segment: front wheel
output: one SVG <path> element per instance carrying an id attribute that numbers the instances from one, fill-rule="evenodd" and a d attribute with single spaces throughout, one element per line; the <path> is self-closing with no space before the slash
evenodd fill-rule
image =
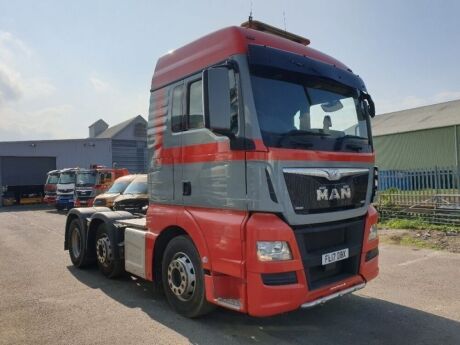
<path id="1" fill-rule="evenodd" d="M 163 255 L 162 268 L 162 278 L 164 291 L 168 301 L 172 308 L 184 316 L 192 318 L 200 316 L 210 312 L 215 307 L 207 301 L 205 296 L 204 275 L 199 254 L 192 241 L 188 236 L 179 236 L 172 239 L 168 244 Z"/>

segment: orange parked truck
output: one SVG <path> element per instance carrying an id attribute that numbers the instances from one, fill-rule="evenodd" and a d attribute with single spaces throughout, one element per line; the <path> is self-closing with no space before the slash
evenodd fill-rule
<path id="1" fill-rule="evenodd" d="M 340 61 L 311 48 L 309 39 L 251 20 L 238 27 L 230 27 L 212 33 L 163 56 L 157 62 L 151 87 L 148 140 L 149 158 L 149 205 L 146 217 L 106 208 L 72 209 L 67 216 L 64 246 L 75 266 L 80 267 L 96 262 L 104 276 L 115 277 L 123 271 L 153 282 L 157 288 L 163 289 L 170 305 L 178 312 L 191 318 L 209 312 L 216 305 L 256 316 L 267 316 L 317 305 L 362 288 L 378 274 L 378 258 L 377 213 L 371 203 L 375 194 L 377 177 L 370 122 L 375 113 L 374 104 L 362 80 Z"/>
<path id="2" fill-rule="evenodd" d="M 97 165 L 93 165 L 88 169 L 79 169 L 76 176 L 75 195 L 75 207 L 89 207 L 93 205 L 94 198 L 98 195 L 103 193 L 108 190 L 116 179 L 129 174 L 128 170 L 124 168 L 121 169 L 109 168 Z"/>

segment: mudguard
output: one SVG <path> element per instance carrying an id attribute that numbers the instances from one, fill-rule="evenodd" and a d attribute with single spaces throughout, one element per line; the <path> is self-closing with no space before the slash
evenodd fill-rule
<path id="1" fill-rule="evenodd" d="M 65 229 L 64 246 L 64 250 L 68 250 L 68 235 L 70 223 L 75 219 L 77 219 L 80 221 L 81 227 L 86 234 L 87 229 L 88 219 L 94 214 L 100 212 L 107 212 L 112 210 L 106 207 L 92 207 L 90 208 L 73 208 L 68 212 L 66 222 Z"/>
<path id="2" fill-rule="evenodd" d="M 97 212 L 91 215 L 86 232 L 86 248 L 91 247 L 91 243 L 95 243 L 96 231 L 101 224 L 105 224 L 107 226 L 107 230 L 112 243 L 116 244 L 113 249 L 114 260 L 120 260 L 124 259 L 124 249 L 123 245 L 124 239 L 124 230 L 125 226 L 117 222 L 117 220 L 139 218 L 126 211 L 116 211 L 108 210 L 110 211 Z M 95 255 L 95 252 L 88 250 L 89 255 Z"/>

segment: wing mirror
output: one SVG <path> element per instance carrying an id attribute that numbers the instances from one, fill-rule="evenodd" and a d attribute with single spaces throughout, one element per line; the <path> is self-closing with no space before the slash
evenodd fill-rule
<path id="1" fill-rule="evenodd" d="M 203 71 L 203 91 L 204 105 L 205 127 L 216 133 L 222 134 L 228 136 L 232 136 L 231 127 L 230 87 L 229 84 L 229 67 L 213 67 Z"/>
<path id="2" fill-rule="evenodd" d="M 362 95 L 362 101 L 363 107 L 367 114 L 371 117 L 375 117 L 376 113 L 375 109 L 375 105 L 371 97 L 368 93 L 364 93 L 364 92 L 360 95 Z"/>

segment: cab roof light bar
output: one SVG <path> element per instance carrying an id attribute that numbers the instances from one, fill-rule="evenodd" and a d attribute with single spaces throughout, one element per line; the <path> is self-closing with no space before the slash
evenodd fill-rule
<path id="1" fill-rule="evenodd" d="M 241 27 L 243 27 L 259 31 L 268 33 L 285 38 L 292 41 L 299 43 L 306 46 L 310 44 L 310 40 L 306 38 L 286 31 L 272 26 L 262 22 L 253 20 L 250 16 L 249 20 L 241 24 Z"/>

